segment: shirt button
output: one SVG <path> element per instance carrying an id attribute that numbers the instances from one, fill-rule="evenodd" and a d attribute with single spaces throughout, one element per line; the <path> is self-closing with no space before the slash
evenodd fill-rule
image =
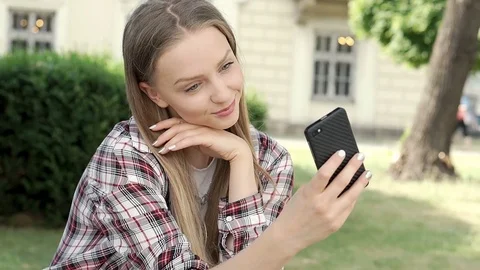
<path id="1" fill-rule="evenodd" d="M 227 222 L 230 222 L 234 219 L 230 216 L 227 216 L 226 219 Z"/>

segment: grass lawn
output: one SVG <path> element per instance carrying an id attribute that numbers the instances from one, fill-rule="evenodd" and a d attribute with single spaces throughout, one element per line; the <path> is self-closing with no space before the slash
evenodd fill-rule
<path id="1" fill-rule="evenodd" d="M 27 269 L 38 270 L 47 267 L 57 247 L 60 236 L 61 237 L 62 231 L 56 230 L 22 229 L 0 228 L 0 270 L 18 270 Z"/>
<path id="2" fill-rule="evenodd" d="M 463 155 L 454 157 L 458 169 L 464 180 L 454 183 L 411 182 L 401 183 L 392 181 L 384 174 L 393 153 L 383 149 L 363 149 L 367 157 L 365 162 L 368 169 L 372 170 L 374 176 L 364 194 L 357 204 L 356 208 L 342 229 L 327 239 L 303 251 L 289 263 L 287 269 L 309 270 L 318 269 L 433 269 L 480 269 L 480 156 Z M 296 169 L 297 186 L 308 181 L 315 171 L 309 150 L 298 146 L 292 147 L 286 146 L 290 150 Z"/>
<path id="3" fill-rule="evenodd" d="M 480 165 L 480 156 L 462 155 L 452 157 L 464 179 L 456 183 L 443 183 L 417 182 L 399 183 L 390 181 L 384 173 L 392 154 L 387 150 L 379 148 L 366 148 L 362 149 L 367 157 L 366 166 L 373 171 L 374 176 L 367 190 L 357 204 L 356 209 L 342 229 L 327 239 L 303 251 L 288 264 L 286 269 L 308 270 L 319 269 L 415 269 L 422 270 L 437 269 L 480 269 Z M 40 269 L 48 264 L 56 248 L 62 231 L 58 230 L 18 229 L 0 228 L 0 270 Z M 295 165 L 297 186 L 308 181 L 315 171 L 309 150 L 302 146 L 285 144 L 292 154 Z"/>

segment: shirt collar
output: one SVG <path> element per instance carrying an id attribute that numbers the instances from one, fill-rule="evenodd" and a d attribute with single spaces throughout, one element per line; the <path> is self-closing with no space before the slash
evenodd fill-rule
<path id="1" fill-rule="evenodd" d="M 145 153 L 151 153 L 151 152 L 145 141 L 142 136 L 139 130 L 136 122 L 133 116 L 132 116 L 128 122 L 129 130 L 129 131 L 134 149 L 135 148 L 139 151 Z"/>

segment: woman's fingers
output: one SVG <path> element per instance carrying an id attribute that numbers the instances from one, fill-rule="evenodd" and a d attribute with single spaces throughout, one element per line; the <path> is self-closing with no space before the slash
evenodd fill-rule
<path id="1" fill-rule="evenodd" d="M 344 150 L 339 150 L 328 159 L 319 169 L 312 179 L 309 184 L 310 185 L 306 190 L 310 191 L 314 193 L 319 194 L 323 192 L 329 181 L 331 177 L 340 165 L 344 159 L 346 154 Z"/>
<path id="2" fill-rule="evenodd" d="M 166 146 L 166 150 L 162 151 L 161 154 L 165 154 L 169 152 L 170 151 L 175 151 L 183 149 L 194 146 L 203 146 L 207 144 L 208 144 L 208 138 L 204 136 L 190 135 L 192 136 L 186 136 L 174 142 L 169 142 Z M 205 146 L 208 147 L 210 146 Z"/>
<path id="3" fill-rule="evenodd" d="M 192 146 L 196 146 L 203 145 L 205 146 L 209 138 L 204 134 L 204 130 L 200 128 L 191 129 L 185 130 L 179 133 L 178 133 L 165 143 L 164 147 L 158 153 L 165 154 L 171 151 L 175 151 L 187 148 Z"/>
<path id="4" fill-rule="evenodd" d="M 362 153 L 358 153 L 351 158 L 347 164 L 343 169 L 335 178 L 325 191 L 331 198 L 337 198 L 348 185 L 353 177 L 360 167 L 364 161 L 365 157 Z"/>
<path id="5" fill-rule="evenodd" d="M 157 131 L 170 128 L 172 126 L 180 124 L 185 123 L 183 119 L 173 117 L 159 122 L 148 128 L 153 131 Z"/>
<path id="6" fill-rule="evenodd" d="M 189 124 L 184 123 L 186 124 L 179 124 L 175 125 L 167 130 L 161 134 L 153 144 L 156 147 L 166 144 L 166 143 L 179 134 L 186 132 L 190 130 L 194 130 L 199 128 L 201 127 Z"/>
<path id="7" fill-rule="evenodd" d="M 360 195 L 365 189 L 365 187 L 373 175 L 370 171 L 365 171 L 352 186 L 349 190 L 348 190 L 340 197 L 340 201 L 343 206 L 346 207 L 357 200 Z"/>

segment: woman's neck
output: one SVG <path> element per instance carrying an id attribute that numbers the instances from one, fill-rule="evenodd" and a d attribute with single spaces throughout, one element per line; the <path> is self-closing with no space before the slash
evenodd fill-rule
<path id="1" fill-rule="evenodd" d="M 189 164 L 198 169 L 202 169 L 207 167 L 209 165 L 213 158 L 201 152 L 198 147 L 190 147 L 186 149 L 185 148 L 186 157 Z"/>

